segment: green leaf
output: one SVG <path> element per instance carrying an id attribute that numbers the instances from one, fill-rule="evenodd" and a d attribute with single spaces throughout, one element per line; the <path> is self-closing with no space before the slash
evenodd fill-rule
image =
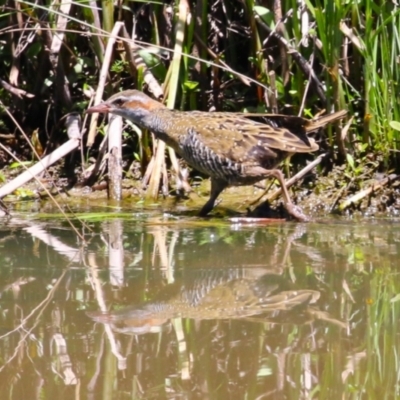
<path id="1" fill-rule="evenodd" d="M 185 81 L 183 85 L 184 89 L 188 90 L 189 91 L 193 91 L 197 89 L 199 85 L 199 82 L 193 81 Z"/>
<path id="2" fill-rule="evenodd" d="M 167 71 L 163 63 L 160 62 L 159 54 L 154 54 L 154 52 L 152 51 L 144 50 L 140 50 L 139 53 L 148 68 L 151 68 L 153 74 L 158 78 L 162 80 L 165 78 Z"/>
<path id="3" fill-rule="evenodd" d="M 260 16 L 264 23 L 265 23 L 272 29 L 273 29 L 275 25 L 274 20 L 274 16 L 272 12 L 267 8 L 260 6 L 255 6 L 254 9 L 255 12 Z"/>
<path id="4" fill-rule="evenodd" d="M 13 169 L 18 168 L 22 166 L 28 166 L 32 165 L 32 161 L 26 161 L 22 162 L 14 162 L 10 165 L 10 169 Z"/>
<path id="5" fill-rule="evenodd" d="M 77 63 L 75 64 L 73 68 L 74 68 L 75 73 L 78 74 L 82 73 L 83 69 L 83 60 L 79 59 Z"/>
<path id="6" fill-rule="evenodd" d="M 391 128 L 395 130 L 400 131 L 400 122 L 396 121 L 390 121 L 389 124 Z"/>
<path id="7" fill-rule="evenodd" d="M 351 168 L 354 170 L 355 166 L 354 158 L 348 153 L 346 155 L 347 161 Z"/>
<path id="8" fill-rule="evenodd" d="M 400 294 L 397 295 L 390 300 L 391 303 L 396 302 L 400 300 Z"/>
<path id="9" fill-rule="evenodd" d="M 153 53 L 146 50 L 140 50 L 139 53 L 143 60 L 149 68 L 153 67 L 159 64 L 160 62 L 159 57 L 158 57 L 154 54 Z"/>

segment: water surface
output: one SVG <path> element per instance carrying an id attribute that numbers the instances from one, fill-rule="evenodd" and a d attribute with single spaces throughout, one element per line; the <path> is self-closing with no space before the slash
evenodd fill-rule
<path id="1" fill-rule="evenodd" d="M 74 222 L 85 242 L 81 241 L 68 223 L 30 218 L 13 218 L 0 228 L 0 383 L 2 399 L 266 399 L 393 399 L 399 396 L 399 350 L 400 282 L 399 278 L 400 220 L 352 221 L 330 219 L 316 223 L 277 223 L 245 225 L 223 220 L 201 220 L 134 214 L 127 218 L 105 218 Z"/>

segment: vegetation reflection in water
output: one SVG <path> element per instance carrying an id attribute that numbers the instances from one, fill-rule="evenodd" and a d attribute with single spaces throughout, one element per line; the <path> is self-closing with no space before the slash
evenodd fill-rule
<path id="1" fill-rule="evenodd" d="M 0 383 L 3 399 L 50 398 L 174 398 L 188 396 L 192 398 L 324 398 L 394 398 L 398 396 L 399 300 L 398 258 L 400 242 L 400 224 L 381 221 L 377 223 L 336 222 L 258 226 L 222 225 L 215 227 L 165 220 L 125 221 L 115 219 L 90 223 L 81 229 L 88 241 L 85 247 L 77 248 L 74 237 L 63 223 L 21 220 L 1 229 L 1 268 Z"/>

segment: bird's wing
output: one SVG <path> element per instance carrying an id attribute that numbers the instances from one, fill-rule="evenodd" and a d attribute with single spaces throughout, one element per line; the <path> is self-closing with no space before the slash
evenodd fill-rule
<path id="1" fill-rule="evenodd" d="M 185 121 L 194 127 L 198 125 L 200 120 L 202 120 L 201 129 L 195 130 L 202 143 L 211 150 L 218 154 L 224 154 L 233 161 L 240 162 L 253 158 L 260 161 L 267 158 L 273 158 L 277 157 L 276 150 L 288 153 L 305 153 L 317 150 L 318 146 L 312 138 L 308 138 L 305 134 L 301 134 L 297 135 L 284 128 L 273 127 L 269 125 L 260 123 L 228 113 L 207 113 L 207 118 L 202 118 L 205 114 L 197 112 L 187 113 L 187 118 L 193 121 Z"/>
<path id="2" fill-rule="evenodd" d="M 314 119 L 309 119 L 297 116 L 278 114 L 244 113 L 238 114 L 242 117 L 252 119 L 258 122 L 270 124 L 270 125 L 288 129 L 293 132 L 304 133 L 308 133 L 313 132 L 323 127 L 328 124 L 339 120 L 345 118 L 347 114 L 347 110 L 342 110 L 317 117 Z"/>

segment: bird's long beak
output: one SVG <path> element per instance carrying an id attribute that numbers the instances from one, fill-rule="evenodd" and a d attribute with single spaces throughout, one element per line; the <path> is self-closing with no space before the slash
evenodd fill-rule
<path id="1" fill-rule="evenodd" d="M 106 103 L 101 103 L 97 105 L 90 108 L 86 110 L 86 113 L 90 114 L 97 113 L 107 113 L 110 111 L 111 107 Z"/>

